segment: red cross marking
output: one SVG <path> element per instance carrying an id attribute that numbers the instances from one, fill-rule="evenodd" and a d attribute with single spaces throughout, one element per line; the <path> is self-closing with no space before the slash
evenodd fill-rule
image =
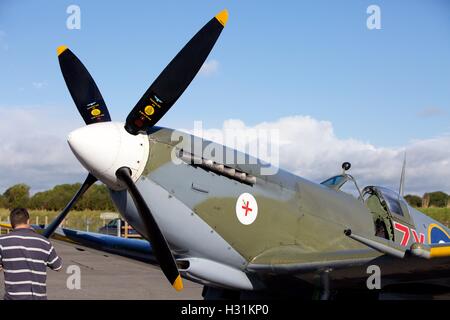
<path id="1" fill-rule="evenodd" d="M 249 206 L 249 201 L 247 201 L 245 206 L 241 206 L 243 207 L 241 208 L 245 210 L 245 216 L 247 216 L 247 214 L 250 210 L 251 213 L 252 210 Z M 245 200 L 244 203 L 245 205 Z"/>

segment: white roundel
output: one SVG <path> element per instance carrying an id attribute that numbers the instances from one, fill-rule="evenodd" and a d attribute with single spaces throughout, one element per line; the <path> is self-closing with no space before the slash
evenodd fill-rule
<path id="1" fill-rule="evenodd" d="M 236 204 L 236 214 L 238 219 L 241 223 L 245 225 L 249 225 L 253 223 L 257 217 L 258 209 L 257 203 L 255 198 L 251 194 L 247 193 L 242 193 L 238 198 Z"/>

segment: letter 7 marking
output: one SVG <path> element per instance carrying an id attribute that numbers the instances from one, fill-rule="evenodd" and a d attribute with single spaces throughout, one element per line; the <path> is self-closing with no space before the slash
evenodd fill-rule
<path id="1" fill-rule="evenodd" d="M 394 222 L 394 226 L 396 230 L 400 231 L 403 235 L 401 242 L 401 246 L 405 246 L 408 244 L 410 237 L 410 229 L 406 226 L 396 222 Z"/>

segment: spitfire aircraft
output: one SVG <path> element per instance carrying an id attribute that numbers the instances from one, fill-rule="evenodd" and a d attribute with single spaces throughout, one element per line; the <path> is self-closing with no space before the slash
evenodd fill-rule
<path id="1" fill-rule="evenodd" d="M 450 230 L 407 204 L 401 195 L 384 187 L 367 186 L 361 190 L 352 176 L 346 172 L 351 166 L 345 162 L 343 172 L 319 184 L 280 169 L 273 175 L 261 174 L 265 163 L 251 156 L 178 130 L 155 126 L 184 92 L 202 66 L 227 22 L 229 14 L 225 9 L 208 22 L 181 50 L 151 85 L 128 115 L 125 123 L 112 122 L 107 107 L 95 82 L 78 58 L 64 45 L 57 50 L 61 70 L 70 93 L 86 125 L 70 133 L 68 139 L 71 150 L 89 173 L 80 189 L 58 217 L 45 229 L 44 235 L 50 238 L 74 204 L 93 183 L 100 181 L 108 187 L 113 201 L 123 218 L 151 243 L 153 253 L 164 274 L 177 291 L 183 288 L 182 277 L 204 285 L 206 297 L 241 297 L 258 293 L 291 291 L 296 296 L 318 294 L 325 299 L 342 296 L 351 289 L 368 292 L 366 285 L 368 267 L 374 265 L 380 268 L 383 289 L 405 283 L 420 285 L 436 279 L 447 279 L 450 275 Z M 213 149 L 220 153 L 237 155 L 230 161 L 206 156 L 205 149 Z M 342 188 L 351 184 L 357 191 L 357 196 L 344 192 Z M 243 164 L 234 159 L 248 159 Z"/>

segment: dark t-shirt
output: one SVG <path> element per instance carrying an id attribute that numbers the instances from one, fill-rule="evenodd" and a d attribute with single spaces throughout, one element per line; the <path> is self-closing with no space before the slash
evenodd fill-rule
<path id="1" fill-rule="evenodd" d="M 47 266 L 54 270 L 59 270 L 62 266 L 62 260 L 57 254 L 53 246 L 48 239 L 38 234 L 33 229 L 22 228 L 15 229 L 6 235 L 0 236 L 0 264 L 4 270 L 5 288 L 4 300 L 43 300 L 47 299 L 46 290 Z"/>

